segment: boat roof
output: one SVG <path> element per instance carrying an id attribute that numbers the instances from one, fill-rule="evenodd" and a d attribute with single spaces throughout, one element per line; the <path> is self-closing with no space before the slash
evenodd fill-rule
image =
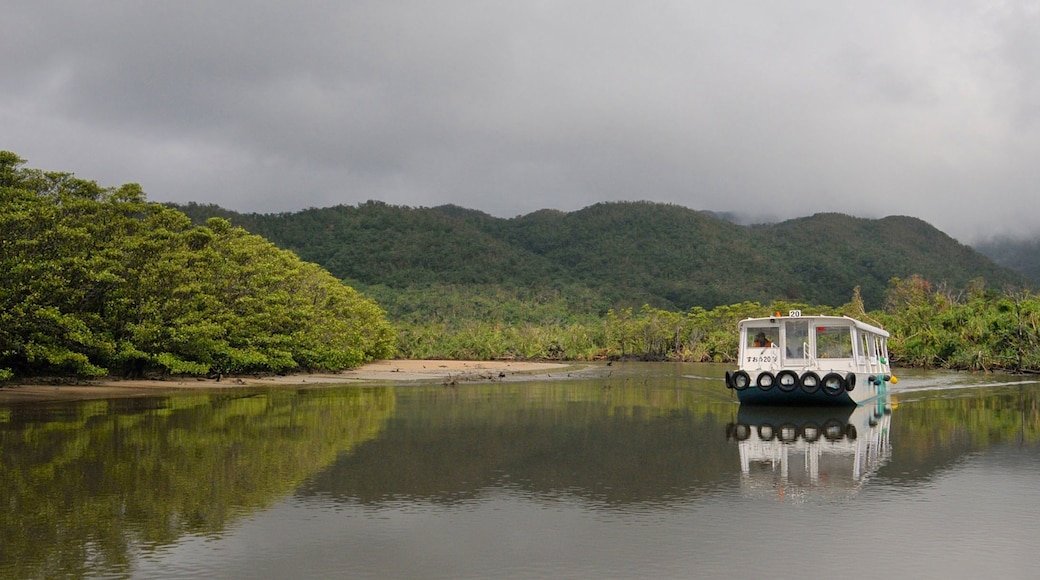
<path id="1" fill-rule="evenodd" d="M 839 322 L 846 325 L 854 326 L 863 331 L 881 336 L 886 338 L 890 336 L 888 332 L 876 326 L 871 325 L 856 319 L 846 316 L 806 315 L 799 316 L 776 316 L 757 318 L 750 318 L 739 321 L 738 328 L 759 323 L 775 323 L 780 320 L 791 319 L 811 320 L 817 322 Z"/>

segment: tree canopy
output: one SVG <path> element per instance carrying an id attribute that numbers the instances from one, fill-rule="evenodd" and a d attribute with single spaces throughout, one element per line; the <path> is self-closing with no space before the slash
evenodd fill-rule
<path id="1" fill-rule="evenodd" d="M 199 374 L 345 369 L 394 354 L 395 332 L 379 306 L 316 265 L 302 261 L 295 255 L 218 217 L 196 226 L 180 211 L 148 201 L 137 183 L 110 189 L 66 173 L 23 168 L 25 161 L 7 151 L 0 153 L 0 267 L 5 274 L 0 280 L 0 378 L 51 373 L 95 376 L 113 373 L 136 375 L 153 371 Z"/>
<path id="2" fill-rule="evenodd" d="M 321 266 L 364 291 L 375 285 L 406 292 L 449 286 L 487 285 L 514 291 L 583 297 L 569 302 L 573 312 L 601 316 L 611 309 L 650 306 L 665 309 L 711 308 L 750 300 L 765 303 L 776 299 L 822 304 L 841 305 L 858 285 L 867 309 L 881 308 L 889 280 L 918 274 L 935 283 L 961 289 L 978 276 L 995 288 L 1032 286 L 1025 277 L 999 265 L 919 219 L 903 216 L 869 219 L 829 213 L 772 224 L 742 226 L 701 211 L 668 204 L 645 202 L 600 203 L 572 212 L 545 210 L 507 220 L 455 206 L 416 208 L 369 202 L 353 206 L 342 206 L 278 214 L 240 214 L 209 205 L 178 206 L 198 224 L 213 216 L 223 217 Z M 391 318 L 404 315 L 387 302 Z"/>

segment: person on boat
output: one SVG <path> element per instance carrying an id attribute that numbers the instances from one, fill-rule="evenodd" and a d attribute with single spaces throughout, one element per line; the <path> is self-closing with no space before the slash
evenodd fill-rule
<path id="1" fill-rule="evenodd" d="M 767 338 L 764 332 L 759 332 L 756 336 L 754 340 L 753 347 L 771 347 L 772 345 L 771 341 Z"/>

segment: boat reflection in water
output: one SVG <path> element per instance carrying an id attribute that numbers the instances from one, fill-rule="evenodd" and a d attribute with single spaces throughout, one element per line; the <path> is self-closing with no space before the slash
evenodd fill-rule
<path id="1" fill-rule="evenodd" d="M 857 494 L 865 483 L 892 456 L 889 437 L 892 408 L 887 397 L 874 403 L 856 407 L 806 408 L 749 406 L 741 405 L 735 423 L 727 424 L 727 438 L 737 442 L 741 468 L 741 488 L 746 496 L 796 502 L 847 499 Z"/>

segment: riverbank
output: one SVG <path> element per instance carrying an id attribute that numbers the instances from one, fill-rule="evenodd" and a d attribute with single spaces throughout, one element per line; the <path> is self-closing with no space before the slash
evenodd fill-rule
<path id="1" fill-rule="evenodd" d="M 0 387 L 0 403 L 89 399 L 161 395 L 187 390 L 217 390 L 256 386 L 315 386 L 337 384 L 392 384 L 436 383 L 451 385 L 462 383 L 511 381 L 540 378 L 564 378 L 569 374 L 587 369 L 589 365 L 570 363 L 498 361 L 408 360 L 384 360 L 367 364 L 352 370 L 334 373 L 297 374 L 282 376 L 245 376 L 214 379 L 179 377 L 163 379 L 126 379 L 112 378 L 82 381 L 78 384 L 13 384 Z"/>

